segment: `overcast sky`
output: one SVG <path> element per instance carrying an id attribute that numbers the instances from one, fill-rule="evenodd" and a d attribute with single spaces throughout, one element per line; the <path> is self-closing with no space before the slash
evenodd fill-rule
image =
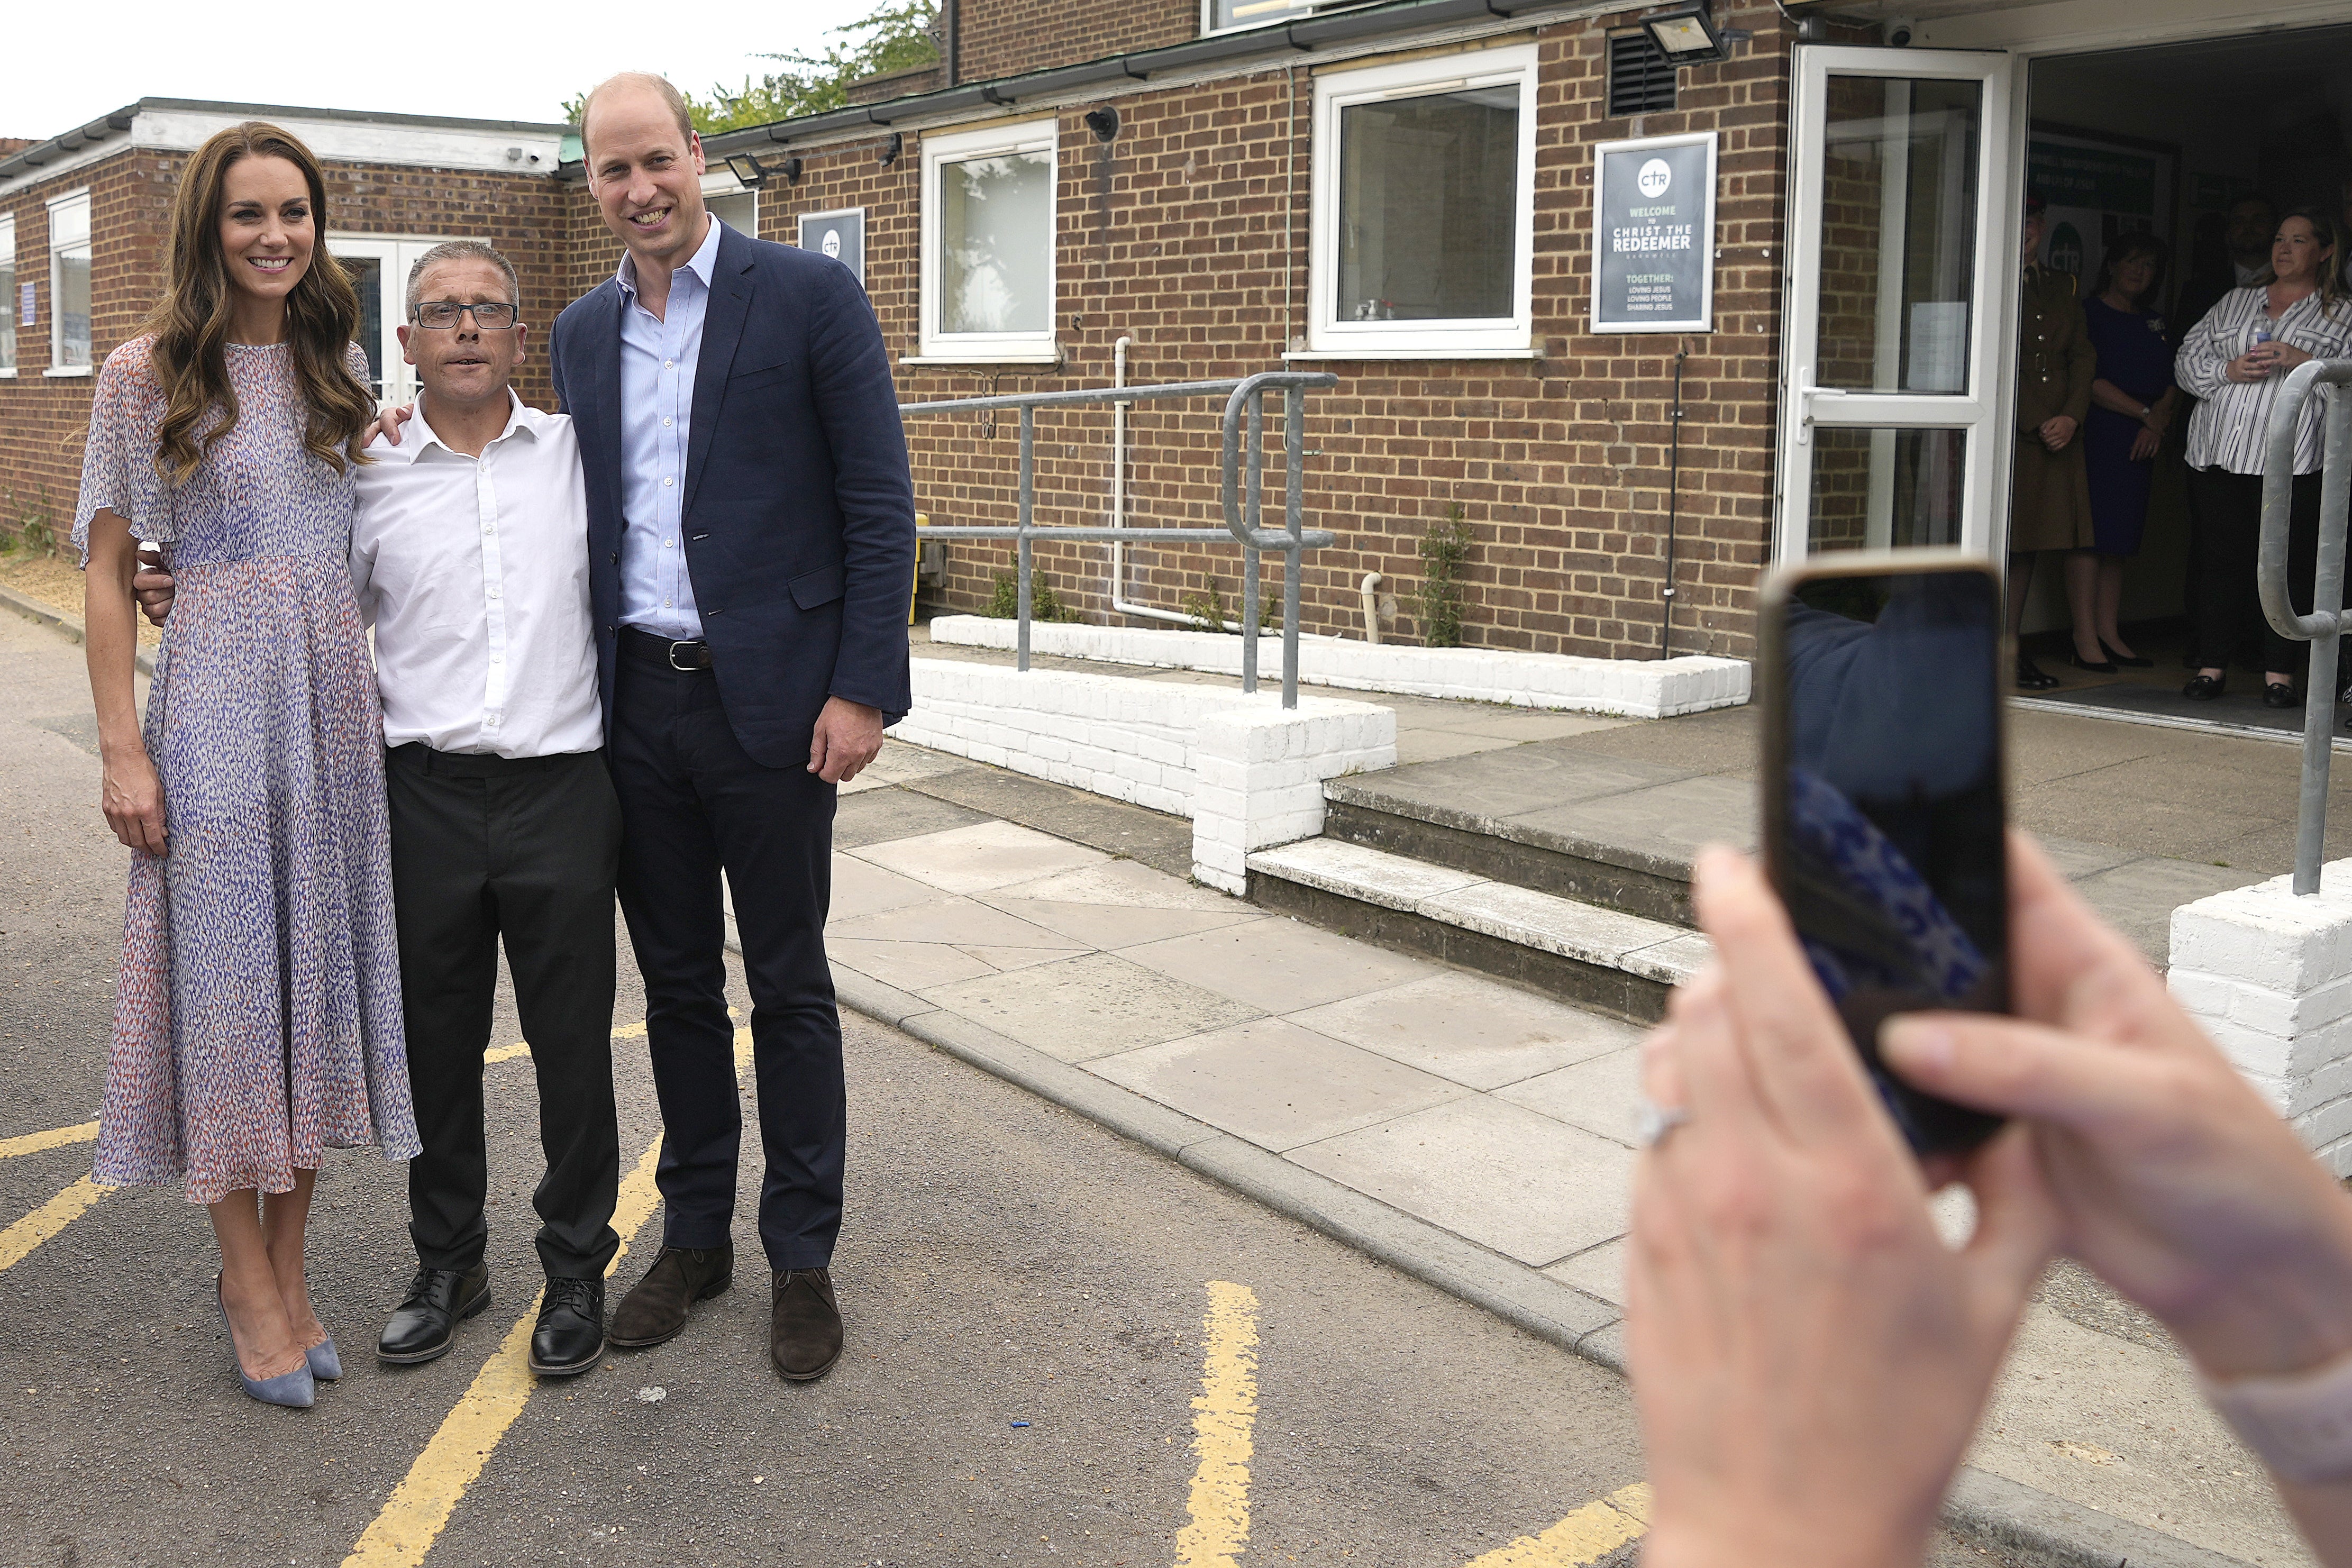
<path id="1" fill-rule="evenodd" d="M 147 96 L 539 121 L 560 121 L 562 100 L 620 68 L 657 69 L 697 95 L 770 68 L 756 54 L 812 49 L 830 29 L 870 13 L 879 0 L 700 0 L 625 5 L 600 0 L 559 0 L 554 4 L 212 6 L 144 0 L 92 5 L 62 0 L 9 2 L 0 51 L 16 64 L 0 92 L 0 134 L 43 140 Z"/>

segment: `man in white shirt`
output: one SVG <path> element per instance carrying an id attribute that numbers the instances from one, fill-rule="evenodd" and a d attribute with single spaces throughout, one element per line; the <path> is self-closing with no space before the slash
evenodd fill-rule
<path id="1" fill-rule="evenodd" d="M 350 566 L 362 616 L 372 626 L 385 731 L 394 881 L 408 1058 L 423 1152 L 410 1164 L 411 1235 L 421 1266 L 377 1342 L 380 1360 L 403 1364 L 435 1360 L 451 1348 L 456 1325 L 488 1306 L 483 1054 L 488 1046 L 501 937 L 537 1079 L 546 1173 L 534 1194 L 547 1289 L 530 1351 L 533 1373 L 559 1376 L 586 1371 L 605 1350 L 603 1278 L 614 1255 L 618 1146 L 610 1042 L 615 984 L 614 888 L 622 826 L 605 761 L 591 607 L 585 493 L 572 419 L 525 406 L 509 386 L 527 342 L 513 267 L 489 246 L 457 241 L 433 247 L 411 269 L 401 342 L 422 386 L 417 425 L 400 446 L 377 437 L 360 473 Z M 170 578 L 150 571 L 137 584 L 153 619 L 168 612 Z"/>

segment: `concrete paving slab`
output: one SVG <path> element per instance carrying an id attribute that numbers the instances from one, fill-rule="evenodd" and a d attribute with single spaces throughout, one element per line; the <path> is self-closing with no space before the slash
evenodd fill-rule
<path id="1" fill-rule="evenodd" d="M 1545 1268 L 1542 1272 L 1622 1310 L 1625 1298 L 1625 1278 L 1628 1242 L 1622 1237 L 1574 1255 Z"/>
<path id="2" fill-rule="evenodd" d="M 1509 738 L 1437 729 L 1409 729 L 1401 725 L 1396 737 L 1398 765 L 1408 765 L 1507 749 L 1519 743 Z"/>
<path id="3" fill-rule="evenodd" d="M 837 851 L 832 858 L 830 920 L 834 925 L 873 913 L 935 900 L 939 896 L 935 889 L 916 880 Z"/>
<path id="4" fill-rule="evenodd" d="M 1630 972 L 1669 984 L 1680 984 L 1697 973 L 1714 956 L 1710 939 L 1693 931 L 1650 947 L 1636 950 L 1626 956 L 1623 966 Z"/>
<path id="5" fill-rule="evenodd" d="M 1281 1019 L 1260 1020 L 1093 1060 L 1089 1068 L 1100 1076 L 1265 1149 L 1280 1152 L 1411 1113 L 1472 1091 Z"/>
<path id="6" fill-rule="evenodd" d="M 881 749 L 872 763 L 861 773 L 860 780 L 873 778 L 890 783 L 901 783 L 963 771 L 977 765 L 966 759 L 886 737 Z"/>
<path id="7" fill-rule="evenodd" d="M 844 796 L 835 812 L 833 847 L 836 854 L 876 843 L 978 824 L 990 820 L 986 814 L 878 781 L 864 793 Z M 870 775 L 863 774 L 853 784 L 862 784 Z"/>
<path id="8" fill-rule="evenodd" d="M 2072 880 L 2113 868 L 2140 857 L 2138 852 L 2104 844 L 2058 836 L 2040 837 L 2037 842 L 2063 875 Z"/>
<path id="9" fill-rule="evenodd" d="M 1638 1043 L 1496 1090 L 1497 1097 L 1633 1149 L 1637 1145 L 1641 1051 Z"/>
<path id="10" fill-rule="evenodd" d="M 1633 1153 L 1620 1145 L 1493 1097 L 1479 1094 L 1291 1151 L 1297 1163 L 1538 1268 L 1623 1233 L 1630 1207 Z"/>
<path id="11" fill-rule="evenodd" d="M 944 831 L 896 839 L 850 851 L 856 857 L 946 891 L 967 894 L 982 892 L 1101 862 L 1108 858 L 1103 852 L 1011 823 L 992 820 Z"/>
<path id="12" fill-rule="evenodd" d="M 1260 1010 L 1140 967 L 1112 954 L 1096 953 L 1004 973 L 977 977 L 926 990 L 920 994 L 940 1007 L 980 1021 L 1001 1034 L 1066 1062 L 1080 1062 L 1168 1040 L 1198 1035 L 1252 1017 Z"/>
<path id="13" fill-rule="evenodd" d="M 1350 783 L 1382 797 L 1433 808 L 1441 819 L 1465 826 L 1666 783 L 1686 775 L 1685 770 L 1638 761 L 1591 755 L 1566 742 L 1531 743 L 1458 761 L 1425 763 L 1362 776 Z"/>
<path id="14" fill-rule="evenodd" d="M 1081 956 L 1092 950 L 1085 946 L 1048 949 L 978 945 L 965 945 L 957 950 L 982 962 L 997 972 L 1006 972 Z"/>
<path id="15" fill-rule="evenodd" d="M 911 781 L 903 788 L 968 806 L 991 816 L 1114 855 L 1127 857 L 1186 879 L 1192 873 L 1192 828 L 1189 819 L 1141 808 L 1071 787 L 992 767 L 972 764 L 953 773 Z"/>
<path id="16" fill-rule="evenodd" d="M 1611 843 L 1648 860 L 1666 861 L 1685 868 L 1698 847 L 1709 842 L 1726 842 L 1749 848 L 1758 843 L 1755 784 L 1740 778 L 1711 775 L 1685 778 L 1513 817 L 1514 826 Z"/>
<path id="17" fill-rule="evenodd" d="M 1180 981 L 1244 1002 L 1256 1011 L 1282 1014 L 1393 986 L 1436 973 L 1435 966 L 1326 932 L 1286 918 L 1223 929 L 1124 949 L 1121 956 Z"/>
<path id="18" fill-rule="evenodd" d="M 2159 968 L 2169 965 L 2169 920 L 2176 905 L 2264 879 L 2260 872 L 2157 857 L 2145 857 L 2077 880 L 2075 886 L 2097 913 L 2122 931 Z"/>
<path id="19" fill-rule="evenodd" d="M 1244 901 L 1135 860 L 1113 859 L 995 889 L 988 895 L 991 901 L 1007 898 L 1158 909 L 1207 910 L 1249 910 Z"/>
<path id="20" fill-rule="evenodd" d="M 933 895 L 930 900 L 836 921 L 828 926 L 828 939 L 862 939 L 888 942 L 929 942 L 967 946 L 1020 946 L 1060 950 L 1071 946 L 1068 937 L 966 899 Z"/>
<path id="21" fill-rule="evenodd" d="M 1390 909 L 1411 911 L 1426 900 L 1485 882 L 1483 877 L 1336 838 L 1312 838 L 1249 855 L 1249 868 Z"/>
<path id="22" fill-rule="evenodd" d="M 990 906 L 1099 949 L 1115 950 L 1207 931 L 1254 924 L 1269 918 L 1235 900 L 1224 910 L 1172 909 L 1018 899 L 990 898 Z"/>
<path id="23" fill-rule="evenodd" d="M 1566 713 L 1475 710 L 1465 716 L 1450 716 L 1430 726 L 1456 732 L 1502 737 L 1522 742 L 1591 733 L 1622 727 L 1637 721 Z"/>
<path id="24" fill-rule="evenodd" d="M 1290 1021 L 1467 1087 L 1486 1090 L 1525 1080 L 1596 1056 L 1622 1050 L 1641 1038 L 1636 1027 L 1462 973 L 1449 972 L 1379 992 L 1288 1015 Z"/>
<path id="25" fill-rule="evenodd" d="M 1430 918 L 1596 965 L 1614 968 L 1627 954 L 1675 939 L 1679 930 L 1661 922 L 1504 882 L 1486 881 L 1423 900 L 1418 911 Z"/>
<path id="26" fill-rule="evenodd" d="M 827 955 L 835 963 L 901 990 L 919 993 L 930 987 L 997 972 L 993 964 L 953 946 L 942 943 L 845 939 L 834 935 L 826 941 Z"/>

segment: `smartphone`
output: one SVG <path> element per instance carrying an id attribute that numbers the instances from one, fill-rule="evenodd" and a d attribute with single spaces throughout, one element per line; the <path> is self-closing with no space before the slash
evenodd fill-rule
<path id="1" fill-rule="evenodd" d="M 1967 1151 L 1991 1136 L 2000 1119 L 1916 1091 L 1884 1068 L 1876 1047 L 1878 1026 L 1892 1015 L 1925 1010 L 2010 1011 L 2004 716 L 2000 680 L 2006 659 L 2002 581 L 1982 560 L 1953 550 L 1847 552 L 1774 573 L 1762 591 L 1763 838 L 1769 870 L 1814 972 L 1832 999 L 1891 1116 L 1918 1154 Z"/>

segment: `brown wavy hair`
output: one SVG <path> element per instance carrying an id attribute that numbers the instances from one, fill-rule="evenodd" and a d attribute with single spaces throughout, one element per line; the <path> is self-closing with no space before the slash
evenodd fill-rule
<path id="1" fill-rule="evenodd" d="M 236 426 L 241 410 L 226 364 L 235 294 L 223 249 L 219 227 L 227 170 L 245 158 L 281 158 L 299 169 L 308 186 L 315 239 L 309 265 L 287 298 L 285 335 L 308 419 L 302 440 L 307 450 L 339 471 L 368 460 L 358 446 L 376 414 L 375 399 L 350 372 L 345 357 L 360 319 L 359 299 L 348 275 L 326 250 L 326 194 L 321 168 L 310 150 L 289 132 L 263 121 L 247 121 L 215 133 L 196 151 L 183 172 L 174 197 L 166 262 L 167 288 L 142 329 L 155 336 L 152 364 L 166 405 L 156 457 L 158 470 L 175 487 L 189 480 L 212 446 Z"/>

